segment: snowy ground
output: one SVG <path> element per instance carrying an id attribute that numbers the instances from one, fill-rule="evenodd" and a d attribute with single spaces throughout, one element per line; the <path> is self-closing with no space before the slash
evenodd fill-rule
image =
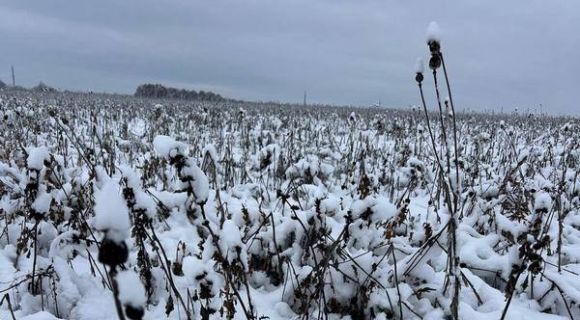
<path id="1" fill-rule="evenodd" d="M 0 319 L 115 319 L 119 314 L 115 303 L 130 318 L 154 319 L 248 318 L 265 319 L 443 319 L 451 316 L 455 307 L 461 319 L 550 319 L 580 318 L 580 187 L 577 119 L 504 115 L 457 115 L 457 154 L 451 132 L 452 114 L 431 122 L 431 134 L 421 111 L 413 109 L 405 111 L 288 106 L 267 104 L 164 101 L 100 95 L 7 93 L 0 95 L 0 230 Z M 434 153 L 430 133 L 436 141 Z"/>

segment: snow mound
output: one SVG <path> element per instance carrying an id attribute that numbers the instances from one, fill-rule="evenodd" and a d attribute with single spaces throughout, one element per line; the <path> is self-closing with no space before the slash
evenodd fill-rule
<path id="1" fill-rule="evenodd" d="M 137 273 L 131 270 L 126 270 L 118 273 L 116 279 L 118 285 L 119 291 L 119 299 L 122 303 L 126 305 L 130 305 L 136 308 L 138 307 L 142 307 L 146 304 L 147 300 L 146 293 L 145 289 Z"/>
<path id="2" fill-rule="evenodd" d="M 119 185 L 111 179 L 103 186 L 101 190 L 96 191 L 95 198 L 95 227 L 100 230 L 106 231 L 110 239 L 117 242 L 121 242 L 129 236 L 130 223 L 127 205 L 126 204 L 120 193 Z"/>
<path id="3" fill-rule="evenodd" d="M 48 148 L 44 147 L 35 147 L 29 149 L 28 152 L 27 164 L 29 169 L 34 169 L 40 171 L 44 166 L 45 159 L 46 160 L 50 158 L 50 154 Z"/>
<path id="4" fill-rule="evenodd" d="M 182 154 L 185 152 L 186 146 L 185 144 L 177 141 L 173 138 L 163 135 L 159 135 L 154 138 L 153 143 L 154 149 L 157 154 L 158 155 L 165 158 L 170 158 L 175 156 L 178 154 Z"/>

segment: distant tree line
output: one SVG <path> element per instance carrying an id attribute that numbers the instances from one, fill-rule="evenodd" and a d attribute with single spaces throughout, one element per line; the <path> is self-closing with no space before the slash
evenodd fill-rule
<path id="1" fill-rule="evenodd" d="M 50 92 L 55 93 L 53 92 L 58 92 L 58 90 L 54 88 L 47 85 L 41 81 L 38 85 L 32 88 L 33 91 L 46 92 Z"/>
<path id="2" fill-rule="evenodd" d="M 160 84 L 143 84 L 138 86 L 135 92 L 134 96 L 138 97 L 155 98 L 167 98 L 174 99 L 193 100 L 216 101 L 222 101 L 227 100 L 220 95 L 209 91 L 199 91 L 197 92 L 193 90 L 179 89 L 170 87 L 166 87 Z"/>
<path id="3" fill-rule="evenodd" d="M 30 88 L 26 88 L 21 86 L 14 86 L 8 85 L 0 79 L 0 90 L 10 90 L 23 91 L 30 90 L 28 91 L 45 92 L 55 93 L 59 91 L 58 90 L 45 84 L 45 83 L 41 81 L 38 85 Z"/>

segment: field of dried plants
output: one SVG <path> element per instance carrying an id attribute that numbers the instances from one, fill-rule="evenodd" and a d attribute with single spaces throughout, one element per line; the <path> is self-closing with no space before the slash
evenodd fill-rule
<path id="1" fill-rule="evenodd" d="M 214 103 L 135 99 L 131 97 L 81 94 L 8 92 L 1 95 L 0 180 L 0 283 L 2 319 L 111 319 L 121 315 L 129 319 L 197 319 L 218 318 L 293 319 L 436 319 L 457 316 L 472 319 L 525 319 L 576 318 L 580 316 L 580 187 L 577 119 L 466 114 L 431 113 L 429 125 L 421 110 L 358 109 L 243 103 Z"/>
<path id="2" fill-rule="evenodd" d="M 285 105 L 271 103 L 217 102 L 145 99 L 119 95 L 17 91 L 0 92 L 0 319 L 6 319 L 393 319 L 580 319 L 580 178 L 579 119 L 562 117 L 455 113 L 439 41 L 429 41 L 430 66 L 435 84 L 433 98 L 422 90 L 427 77 L 420 62 L 415 75 L 423 107 L 406 110 Z M 450 99 L 441 99 L 440 87 L 445 88 Z"/>

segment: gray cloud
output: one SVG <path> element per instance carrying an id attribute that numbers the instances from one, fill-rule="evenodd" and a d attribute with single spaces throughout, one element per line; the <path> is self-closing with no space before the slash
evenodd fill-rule
<path id="1" fill-rule="evenodd" d="M 580 47 L 580 2 L 564 0 L 521 0 L 494 2 L 481 0 L 401 1 L 264 0 L 172 1 L 102 1 L 98 2 L 57 0 L 45 1 L 0 1 L 0 36 L 3 40 L 0 62 L 0 78 L 8 80 L 10 63 L 16 66 L 18 83 L 31 86 L 41 80 L 57 87 L 131 93 L 140 82 L 152 81 L 192 88 L 214 90 L 228 96 L 254 100 L 301 101 L 303 89 L 308 91 L 310 101 L 340 104 L 369 105 L 380 99 L 384 105 L 402 106 L 419 103 L 413 76 L 414 62 L 417 56 L 426 56 L 427 49 L 424 43 L 425 28 L 430 21 L 437 20 L 443 29 L 443 46 L 455 94 L 456 103 L 460 109 L 488 110 L 535 108 L 541 104 L 554 113 L 580 113 L 574 94 L 580 85 L 578 51 Z"/>

